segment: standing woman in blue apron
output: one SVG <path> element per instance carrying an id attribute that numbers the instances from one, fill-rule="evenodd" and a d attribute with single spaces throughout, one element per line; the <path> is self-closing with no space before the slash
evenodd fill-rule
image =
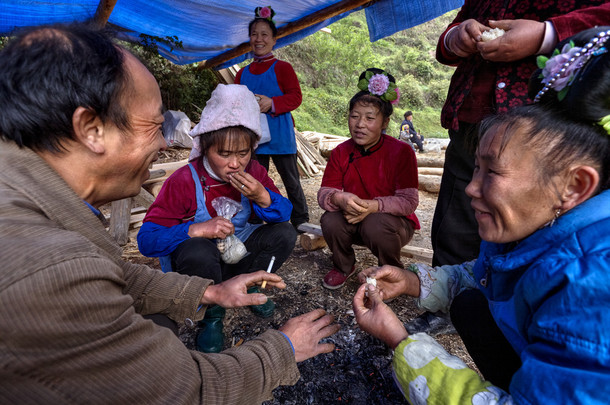
<path id="1" fill-rule="evenodd" d="M 296 228 L 301 224 L 309 221 L 308 207 L 300 182 L 296 153 L 297 152 L 293 118 L 290 112 L 298 107 L 302 101 L 302 96 L 299 82 L 292 66 L 287 62 L 276 59 L 272 53 L 273 48 L 276 42 L 277 30 L 272 18 L 275 13 L 270 7 L 257 7 L 255 11 L 255 17 L 249 24 L 250 43 L 255 60 L 249 65 L 241 69 L 236 75 L 235 83 L 245 85 L 257 96 L 260 110 L 269 127 L 271 140 L 258 146 L 255 159 L 268 170 L 271 157 L 285 187 L 287 195 L 293 206 L 291 217 L 292 224 Z"/>
<path id="2" fill-rule="evenodd" d="M 251 157 L 261 135 L 258 104 L 253 93 L 244 86 L 219 84 L 212 94 L 202 113 L 200 121 L 190 134 L 193 138 L 193 148 L 188 164 L 174 172 L 165 182 L 158 196 L 147 212 L 137 238 L 140 251 L 144 256 L 159 257 L 163 270 L 198 276 L 219 283 L 240 274 L 267 269 L 274 256 L 272 271 L 276 271 L 292 252 L 296 241 L 296 232 L 288 221 L 292 208 L 290 201 L 281 195 L 263 167 Z M 217 306 L 207 308 L 197 339 L 197 349 L 204 352 L 221 352 L 224 346 L 223 321 L 226 309 Z M 222 256 L 218 241 L 225 243 L 232 234 L 244 244 L 247 253 L 241 259 Z M 240 210 L 232 217 L 228 218 L 217 212 L 217 198 L 226 197 Z M 250 307 L 255 314 L 262 317 L 273 315 L 275 304 L 270 299 L 264 304 Z M 249 293 L 260 292 L 259 286 L 248 288 Z M 254 217 L 266 223 L 252 224 Z"/>

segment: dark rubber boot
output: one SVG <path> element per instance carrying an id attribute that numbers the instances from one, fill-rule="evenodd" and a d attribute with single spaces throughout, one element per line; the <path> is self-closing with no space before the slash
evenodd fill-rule
<path id="1" fill-rule="evenodd" d="M 269 298 L 265 304 L 249 306 L 250 310 L 256 315 L 263 318 L 267 318 L 272 316 L 274 312 L 275 308 L 275 303 Z M 248 294 L 255 293 L 260 293 L 260 288 L 257 286 L 252 286 L 247 289 Z"/>
<path id="2" fill-rule="evenodd" d="M 222 351 L 224 347 L 223 321 L 226 312 L 225 308 L 215 305 L 207 309 L 203 320 L 198 323 L 201 329 L 196 339 L 197 350 L 206 353 L 217 353 Z"/>

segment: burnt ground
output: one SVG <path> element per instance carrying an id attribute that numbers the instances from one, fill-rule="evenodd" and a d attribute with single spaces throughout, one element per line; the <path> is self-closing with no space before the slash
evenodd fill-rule
<path id="1" fill-rule="evenodd" d="M 274 392 L 274 399 L 264 405 L 289 404 L 394 404 L 407 403 L 393 381 L 391 367 L 392 351 L 380 341 L 361 331 L 355 321 L 351 309 L 352 298 L 359 285 L 356 278 L 352 277 L 342 289 L 331 291 L 322 287 L 321 280 L 332 267 L 331 254 L 328 248 L 312 251 L 303 250 L 298 241 L 290 257 L 278 271 L 288 285 L 285 290 L 267 289 L 266 294 L 276 302 L 276 311 L 272 317 L 265 319 L 255 317 L 248 308 L 229 309 L 225 320 L 226 348 L 240 344 L 270 328 L 278 328 L 290 318 L 321 307 L 334 316 L 342 329 L 327 340 L 336 345 L 335 352 L 320 355 L 299 364 L 301 379 L 293 386 L 278 387 Z M 436 194 L 420 191 L 420 204 L 416 212 L 423 228 L 415 233 L 411 245 L 430 249 L 430 228 L 436 200 Z M 315 197 L 321 181 L 320 177 L 303 178 L 302 183 L 310 211 L 310 222 L 317 224 L 322 213 Z M 407 321 L 422 313 L 417 307 L 413 298 L 399 297 L 388 304 L 402 321 Z M 459 336 L 455 334 L 441 334 L 435 337 L 450 353 L 458 356 L 474 368 Z M 125 246 L 125 259 L 159 268 L 157 259 L 141 257 L 134 239 Z M 376 258 L 364 247 L 356 248 L 357 270 L 377 265 Z M 163 153 L 159 162 L 184 159 L 189 151 L 171 149 Z M 193 349 L 196 330 L 182 326 L 181 337 L 187 347 Z M 282 182 L 272 166 L 269 173 L 283 193 Z M 402 258 L 405 264 L 412 262 L 410 258 Z"/>

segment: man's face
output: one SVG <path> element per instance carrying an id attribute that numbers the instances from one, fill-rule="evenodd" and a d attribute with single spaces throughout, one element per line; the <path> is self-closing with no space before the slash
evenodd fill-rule
<path id="1" fill-rule="evenodd" d="M 150 176 L 149 167 L 157 160 L 159 151 L 164 150 L 167 146 L 161 130 L 163 120 L 161 95 L 157 82 L 149 71 L 130 53 L 125 52 L 126 58 L 125 62 L 131 82 L 128 94 L 121 102 L 125 107 L 131 127 L 128 131 L 121 132 L 114 125 L 108 124 L 108 136 L 106 140 L 107 151 L 110 164 L 105 173 L 110 195 L 113 199 L 120 199 L 138 194 L 142 185 Z"/>

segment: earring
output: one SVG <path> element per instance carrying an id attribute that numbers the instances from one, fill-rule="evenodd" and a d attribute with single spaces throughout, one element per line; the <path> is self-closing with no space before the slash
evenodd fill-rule
<path id="1" fill-rule="evenodd" d="M 556 208 L 554 217 L 548 225 L 552 227 L 555 223 L 555 222 L 559 217 L 561 214 L 561 209 L 557 209 Z"/>

